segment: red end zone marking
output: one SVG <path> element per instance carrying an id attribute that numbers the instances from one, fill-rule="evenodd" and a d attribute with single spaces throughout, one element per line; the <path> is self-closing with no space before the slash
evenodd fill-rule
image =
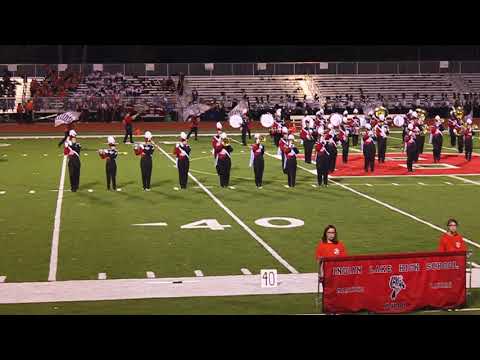
<path id="1" fill-rule="evenodd" d="M 472 161 L 467 161 L 464 154 L 457 154 L 443 153 L 439 164 L 434 163 L 432 153 L 424 153 L 420 155 L 419 160 L 415 165 L 440 165 L 444 164 L 445 168 L 435 169 L 414 168 L 414 172 L 408 172 L 406 166 L 406 153 L 386 153 L 386 163 L 379 164 L 377 158 L 375 161 L 375 169 L 373 173 L 364 171 L 364 159 L 363 154 L 357 153 L 349 154 L 348 163 L 346 164 L 342 163 L 341 152 L 337 156 L 335 173 L 330 174 L 334 177 L 345 176 L 376 176 L 388 175 L 392 176 L 413 175 L 465 175 L 480 174 L 480 156 L 472 156 Z M 299 154 L 298 158 L 303 160 L 303 154 Z M 315 158 L 313 153 L 312 160 Z"/>

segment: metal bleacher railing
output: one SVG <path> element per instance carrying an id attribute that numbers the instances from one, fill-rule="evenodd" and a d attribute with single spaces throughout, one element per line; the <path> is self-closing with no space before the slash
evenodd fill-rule
<path id="1" fill-rule="evenodd" d="M 480 73 L 480 61 L 400 61 L 398 62 L 317 62 L 263 63 L 263 67 L 257 63 L 214 63 L 211 70 L 202 63 L 161 63 L 149 64 L 141 63 L 119 64 L 103 64 L 103 72 L 120 73 L 126 75 L 149 76 L 167 76 L 182 73 L 188 76 L 253 75 L 273 75 L 338 74 L 411 74 L 434 73 Z M 46 75 L 50 68 L 56 68 L 57 64 L 48 65 L 40 64 L 16 64 L 16 71 L 11 71 L 12 76 L 42 77 Z M 95 64 L 67 64 L 67 69 L 87 74 L 93 72 Z M 9 64 L 0 64 L 0 72 L 8 68 Z M 146 65 L 155 65 L 148 68 L 154 70 L 148 70 Z"/>

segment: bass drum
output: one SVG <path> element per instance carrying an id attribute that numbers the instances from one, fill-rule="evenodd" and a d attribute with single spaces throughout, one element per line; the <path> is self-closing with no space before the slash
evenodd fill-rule
<path id="1" fill-rule="evenodd" d="M 232 128 L 240 128 L 243 122 L 243 120 L 241 116 L 239 115 L 231 115 L 229 119 L 229 123 Z"/>
<path id="2" fill-rule="evenodd" d="M 265 114 L 263 114 L 260 119 L 261 125 L 266 128 L 268 128 L 272 127 L 273 123 L 274 123 L 274 119 L 272 115 L 273 114 L 267 113 Z"/>

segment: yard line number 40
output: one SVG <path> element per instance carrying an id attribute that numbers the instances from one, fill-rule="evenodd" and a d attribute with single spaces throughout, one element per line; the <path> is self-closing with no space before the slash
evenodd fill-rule
<path id="1" fill-rule="evenodd" d="M 255 224 L 259 226 L 270 228 L 282 228 L 280 229 L 300 227 L 304 225 L 303 221 L 298 219 L 287 217 L 269 217 L 267 218 L 262 218 L 255 220 Z M 231 227 L 231 225 L 223 225 L 219 223 L 216 219 L 202 219 L 200 220 L 183 225 L 179 228 L 184 229 L 208 229 L 216 231 Z M 143 225 L 147 226 L 150 224 L 133 224 L 136 225 Z M 274 221 L 281 222 L 281 224 L 275 223 L 271 223 Z M 163 226 L 168 225 L 162 222 Z"/>

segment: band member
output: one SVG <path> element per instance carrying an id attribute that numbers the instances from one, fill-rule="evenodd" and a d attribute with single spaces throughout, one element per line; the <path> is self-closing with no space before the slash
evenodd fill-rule
<path id="1" fill-rule="evenodd" d="M 229 142 L 227 138 L 227 134 L 223 132 L 221 135 L 221 141 L 215 145 L 215 149 L 216 169 L 220 179 L 220 187 L 228 187 L 229 183 L 231 166 L 231 152 L 233 152 L 233 149 Z"/>
<path id="2" fill-rule="evenodd" d="M 133 143 L 133 127 L 132 123 L 136 116 L 131 112 L 127 112 L 123 120 L 123 122 L 125 129 L 125 136 L 123 142 L 127 144 L 127 140 L 129 136 L 130 138 L 130 143 L 134 144 Z"/>
<path id="3" fill-rule="evenodd" d="M 285 154 L 284 149 L 288 144 L 288 129 L 285 127 L 283 127 L 282 130 L 282 137 L 279 142 L 278 151 L 281 155 L 282 163 L 282 170 L 284 174 L 287 174 L 287 171 L 284 165 L 285 163 Z"/>
<path id="4" fill-rule="evenodd" d="M 196 142 L 197 140 L 198 131 L 198 127 L 200 120 L 201 119 L 197 116 L 193 115 L 190 118 L 191 124 L 191 128 L 187 136 L 187 139 L 189 139 L 192 133 L 194 133 Z"/>
<path id="5" fill-rule="evenodd" d="M 296 178 L 297 162 L 296 157 L 299 152 L 297 148 L 294 143 L 294 134 L 290 134 L 288 137 L 288 144 L 283 147 L 283 151 L 285 155 L 284 160 L 284 168 L 288 176 L 288 187 L 295 187 Z"/>
<path id="6" fill-rule="evenodd" d="M 71 124 L 65 124 L 65 128 L 64 137 L 58 144 L 58 148 L 59 147 L 68 139 L 70 131 L 73 130 L 74 130 L 74 123 L 69 123 Z"/>
<path id="7" fill-rule="evenodd" d="M 252 121 L 248 115 L 248 112 L 245 116 L 246 118 L 247 126 L 247 130 L 249 139 L 251 139 L 251 131 Z"/>
<path id="8" fill-rule="evenodd" d="M 174 151 L 174 155 L 176 155 L 176 164 L 178 169 L 179 175 L 179 181 L 181 189 L 186 189 L 188 180 L 189 165 L 190 155 L 191 149 L 187 141 L 188 137 L 185 132 L 181 132 L 180 137 L 180 142 L 175 145 Z"/>
<path id="9" fill-rule="evenodd" d="M 417 125 L 419 129 L 418 135 L 416 136 L 417 142 L 417 152 L 418 154 L 422 154 L 424 149 L 425 140 L 425 136 L 428 131 L 427 125 L 425 124 L 424 123 L 422 119 L 418 119 L 418 125 Z"/>
<path id="10" fill-rule="evenodd" d="M 108 141 L 109 149 L 103 150 L 99 150 L 99 154 L 101 158 L 106 160 L 106 170 L 107 190 L 110 191 L 112 185 L 114 191 L 117 189 L 116 184 L 116 176 L 117 170 L 116 159 L 118 155 L 118 152 L 116 148 L 115 138 L 112 136 L 108 136 L 107 141 Z"/>
<path id="11" fill-rule="evenodd" d="M 464 147 L 464 137 L 465 127 L 459 122 L 458 121 L 454 129 L 454 134 L 456 135 L 457 139 L 457 143 L 458 151 L 459 153 L 463 153 Z"/>
<path id="12" fill-rule="evenodd" d="M 143 144 L 135 144 L 134 151 L 137 156 L 141 156 L 140 165 L 141 169 L 142 181 L 144 191 L 150 191 L 150 187 L 152 170 L 152 157 L 155 149 L 152 140 L 152 135 L 150 131 L 146 131 L 144 135 L 145 141 Z"/>
<path id="13" fill-rule="evenodd" d="M 249 166 L 254 168 L 255 180 L 256 187 L 260 189 L 262 188 L 263 175 L 264 171 L 264 153 L 265 149 L 263 144 L 261 144 L 261 138 L 259 134 L 254 134 L 255 143 L 251 145 L 251 154 Z"/>
<path id="14" fill-rule="evenodd" d="M 317 175 L 318 185 L 321 186 L 323 182 L 324 186 L 328 186 L 328 175 L 330 162 L 329 161 L 329 154 L 325 146 L 326 142 L 323 136 L 323 131 L 321 135 L 319 132 L 319 139 L 315 145 L 316 153 L 316 163 Z"/>
<path id="15" fill-rule="evenodd" d="M 373 132 L 371 131 L 366 131 L 363 137 L 363 144 L 364 164 L 364 168 L 365 172 L 368 172 L 369 168 L 372 173 L 374 170 L 375 157 L 376 149 L 375 144 L 373 140 Z"/>
<path id="16" fill-rule="evenodd" d="M 442 146 L 443 144 L 443 132 L 442 134 L 443 127 L 441 123 L 440 122 L 440 117 L 437 115 L 435 119 L 436 120 L 435 124 L 431 126 L 431 141 L 433 148 L 433 153 L 434 163 L 436 163 L 440 162 Z"/>
<path id="17" fill-rule="evenodd" d="M 212 138 L 211 142 L 212 148 L 212 153 L 214 156 L 215 158 L 215 154 L 214 150 L 216 145 L 221 142 L 222 126 L 223 125 L 219 122 L 217 122 L 216 127 L 216 133 Z"/>
<path id="18" fill-rule="evenodd" d="M 325 136 L 327 152 L 330 154 L 329 157 L 329 173 L 333 173 L 335 169 L 336 165 L 337 151 L 337 141 L 336 143 L 337 138 L 331 125 L 330 123 L 329 127 L 329 131 L 325 132 Z"/>
<path id="19" fill-rule="evenodd" d="M 343 164 L 348 162 L 349 144 L 349 132 L 344 125 L 340 125 L 338 135 L 338 140 L 340 141 L 342 148 L 342 160 Z"/>
<path id="20" fill-rule="evenodd" d="M 389 128 L 387 124 L 382 121 L 380 121 L 380 122 L 376 124 L 374 128 L 376 140 L 378 145 L 378 161 L 379 163 L 383 163 L 385 162 L 385 158 L 387 147 L 387 137 L 389 134 Z"/>
<path id="21" fill-rule="evenodd" d="M 408 172 L 413 172 L 413 163 L 418 156 L 417 149 L 417 144 L 415 141 L 415 134 L 411 130 L 407 136 L 406 135 L 405 142 L 405 150 L 407 154 L 407 166 Z"/>
<path id="22" fill-rule="evenodd" d="M 468 249 L 466 244 L 463 238 L 457 231 L 458 221 L 452 218 L 447 221 L 447 232 L 441 236 L 438 250 L 441 252 L 460 251 L 467 251 Z"/>
<path id="23" fill-rule="evenodd" d="M 77 134 L 74 130 L 70 130 L 68 140 L 64 144 L 64 155 L 68 156 L 68 166 L 71 189 L 72 192 L 76 192 L 79 188 L 80 172 L 81 167 L 80 156 L 81 145 L 77 141 Z"/>
<path id="24" fill-rule="evenodd" d="M 306 122 L 305 120 L 305 125 L 302 129 L 300 136 L 303 142 L 305 159 L 305 163 L 311 163 L 311 161 L 312 153 L 315 141 L 313 134 L 314 131 L 313 126 L 313 120 L 308 118 Z"/>
<path id="25" fill-rule="evenodd" d="M 272 135 L 274 139 L 274 143 L 277 148 L 279 147 L 279 143 L 281 138 L 282 138 L 282 128 L 283 126 L 280 117 L 276 115 L 275 118 L 275 120 L 271 129 L 271 135 Z"/>
<path id="26" fill-rule="evenodd" d="M 463 131 L 464 135 L 465 153 L 465 157 L 467 161 L 471 161 L 472 157 L 473 145 L 473 136 L 472 121 L 473 120 L 469 119 L 466 122 L 466 126 Z"/>
<path id="27" fill-rule="evenodd" d="M 243 146 L 247 146 L 247 142 L 246 137 L 247 137 L 248 125 L 247 118 L 244 116 L 242 116 L 241 131 L 241 137 Z"/>
<path id="28" fill-rule="evenodd" d="M 358 144 L 360 125 L 360 121 L 358 117 L 358 109 L 354 109 L 353 112 L 354 115 L 349 122 L 350 132 L 352 139 L 352 146 L 357 146 Z"/>
<path id="29" fill-rule="evenodd" d="M 457 119 L 455 115 L 455 113 L 452 109 L 452 111 L 450 111 L 450 117 L 448 120 L 449 133 L 451 142 L 451 146 L 454 147 L 456 146 L 456 140 L 455 129 L 457 125 Z"/>

